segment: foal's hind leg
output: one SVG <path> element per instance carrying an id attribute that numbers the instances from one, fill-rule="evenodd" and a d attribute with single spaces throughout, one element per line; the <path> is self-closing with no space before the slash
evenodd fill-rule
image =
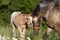
<path id="1" fill-rule="evenodd" d="M 20 40 L 25 40 L 25 34 L 26 30 L 25 25 L 20 26 L 22 27 L 18 27 L 18 28 L 20 32 Z"/>
<path id="2" fill-rule="evenodd" d="M 13 36 L 13 40 L 16 40 L 15 28 L 15 24 L 14 26 L 13 22 L 11 22 L 12 28 Z"/>

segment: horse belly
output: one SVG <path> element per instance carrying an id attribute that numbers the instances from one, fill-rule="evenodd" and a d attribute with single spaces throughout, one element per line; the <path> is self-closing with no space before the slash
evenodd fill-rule
<path id="1" fill-rule="evenodd" d="M 52 18 L 53 22 L 59 24 L 60 24 L 60 16 L 57 12 L 57 14 L 54 14 Z"/>
<path id="2" fill-rule="evenodd" d="M 60 33 L 60 15 L 58 14 L 54 14 L 53 16 L 52 14 L 48 21 L 51 21 L 49 22 L 53 24 L 50 25 L 53 25 L 56 31 Z"/>

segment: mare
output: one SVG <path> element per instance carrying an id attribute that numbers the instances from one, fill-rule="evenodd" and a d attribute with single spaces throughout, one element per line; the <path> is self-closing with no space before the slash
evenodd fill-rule
<path id="1" fill-rule="evenodd" d="M 28 26 L 32 27 L 32 18 L 30 14 L 28 14 L 21 12 L 13 12 L 11 15 L 11 23 L 13 30 L 12 29 L 13 33 L 13 37 L 14 36 L 13 40 L 17 39 L 15 38 L 16 36 L 15 31 L 15 27 L 17 27 L 20 34 L 20 40 L 25 40 L 25 37 L 26 27 L 25 23 L 26 24 L 27 22 Z"/>
<path id="2" fill-rule="evenodd" d="M 52 29 L 56 30 L 60 34 L 60 0 L 42 0 L 42 1 L 40 1 L 40 3 L 36 7 L 35 10 L 32 12 L 32 14 L 35 18 L 36 19 L 35 21 L 33 20 L 35 22 L 36 21 L 37 23 L 36 24 L 38 23 L 39 25 L 38 18 L 41 21 L 41 18 L 44 19 L 48 27 L 46 32 L 46 39 L 45 40 L 48 40 L 48 35 L 49 35 L 49 33 L 52 31 Z M 37 28 L 34 28 L 36 33 L 40 30 L 38 29 L 39 27 L 38 25 L 36 26 Z M 36 17 L 35 16 L 36 16 Z M 37 21 L 36 20 L 37 20 Z M 37 30 L 37 31 L 36 31 Z"/>

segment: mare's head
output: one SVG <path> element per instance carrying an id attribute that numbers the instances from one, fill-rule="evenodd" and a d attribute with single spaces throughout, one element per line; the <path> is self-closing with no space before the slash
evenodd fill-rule
<path id="1" fill-rule="evenodd" d="M 37 35 L 39 34 L 40 24 L 41 20 L 40 22 L 40 17 L 33 17 L 32 23 L 33 21 L 33 26 L 34 34 Z"/>
<path id="2" fill-rule="evenodd" d="M 35 9 L 33 11 L 31 15 L 32 15 L 32 20 L 34 33 L 36 35 L 38 35 L 40 27 L 40 13 L 39 15 L 40 11 L 40 5 L 37 5 Z"/>
<path id="3" fill-rule="evenodd" d="M 32 13 L 32 15 L 33 21 L 32 19 L 33 25 L 33 29 L 35 34 L 38 35 L 40 27 L 41 21 L 42 16 L 47 12 L 49 3 L 53 2 L 51 1 L 53 0 L 43 0 L 42 2 L 38 4 Z M 47 2 L 47 3 L 46 4 L 46 2 Z"/>

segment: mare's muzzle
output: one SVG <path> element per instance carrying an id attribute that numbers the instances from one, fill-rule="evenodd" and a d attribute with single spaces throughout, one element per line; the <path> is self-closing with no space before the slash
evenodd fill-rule
<path id="1" fill-rule="evenodd" d="M 39 33 L 39 27 L 33 27 L 34 33 L 36 35 L 40 34 Z"/>

